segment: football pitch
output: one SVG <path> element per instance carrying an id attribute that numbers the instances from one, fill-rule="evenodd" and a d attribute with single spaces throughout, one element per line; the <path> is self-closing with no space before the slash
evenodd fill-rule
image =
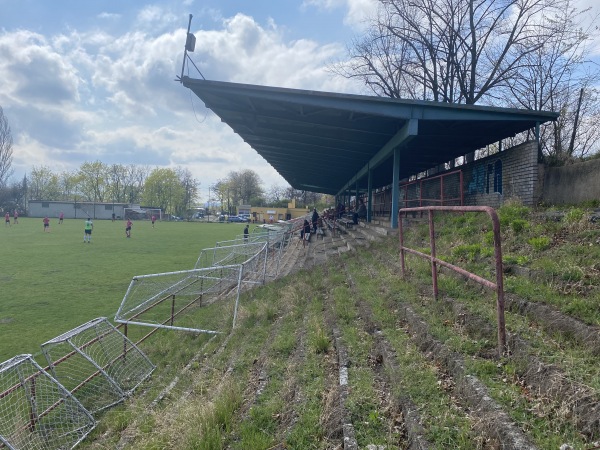
<path id="1" fill-rule="evenodd" d="M 95 220 L 91 243 L 83 243 L 85 219 L 65 219 L 61 225 L 56 218 L 50 220 L 49 232 L 45 232 L 41 218 L 19 218 L 19 223 L 15 225 L 9 226 L 1 222 L 0 238 L 0 362 L 22 353 L 40 354 L 40 344 L 97 317 L 108 317 L 111 323 L 133 276 L 192 269 L 202 249 L 214 247 L 216 242 L 231 239 L 243 233 L 244 223 L 158 222 L 153 229 L 150 221 L 134 221 L 130 238 L 125 237 L 125 221 Z"/>

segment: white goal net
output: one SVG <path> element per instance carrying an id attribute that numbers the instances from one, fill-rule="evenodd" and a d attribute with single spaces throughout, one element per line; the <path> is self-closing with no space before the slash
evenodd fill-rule
<path id="1" fill-rule="evenodd" d="M 140 349 L 104 318 L 97 318 L 42 344 L 42 351 L 48 362 L 52 375 L 82 403 L 90 412 L 94 413 L 120 402 L 130 395 L 137 386 L 152 373 L 155 367 Z"/>
<path id="2" fill-rule="evenodd" d="M 71 393 L 37 364 L 30 355 L 20 355 L 0 364 L 0 448 L 5 447 L 12 450 L 20 449 L 37 450 L 60 449 L 72 449 L 97 425 L 91 415 Z"/>

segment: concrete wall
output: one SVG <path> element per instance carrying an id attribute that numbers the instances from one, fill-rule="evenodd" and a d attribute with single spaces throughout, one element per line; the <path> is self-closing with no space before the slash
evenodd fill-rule
<path id="1" fill-rule="evenodd" d="M 556 205 L 575 204 L 592 200 L 600 200 L 600 158 L 559 167 L 544 167 L 540 168 L 541 193 L 541 201 L 550 205 Z"/>
<path id="2" fill-rule="evenodd" d="M 113 210 L 116 216 L 124 217 L 124 208 L 128 205 L 122 204 L 113 204 L 77 202 L 41 201 L 31 199 L 28 203 L 28 215 L 31 217 L 41 217 L 58 218 L 62 211 L 65 219 L 79 218 L 84 219 L 88 217 L 95 219 L 111 219 Z"/>
<path id="3" fill-rule="evenodd" d="M 483 205 L 495 207 L 499 207 L 505 199 L 518 198 L 527 206 L 533 206 L 538 203 L 539 197 L 538 179 L 539 173 L 537 159 L 537 142 L 530 141 L 460 167 L 463 171 L 464 205 Z"/>

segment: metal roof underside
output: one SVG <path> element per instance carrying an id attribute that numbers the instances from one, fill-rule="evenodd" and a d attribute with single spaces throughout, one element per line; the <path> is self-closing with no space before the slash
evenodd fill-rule
<path id="1" fill-rule="evenodd" d="M 377 188 L 391 184 L 394 148 L 400 148 L 400 180 L 534 127 L 539 123 L 556 120 L 558 113 L 394 99 L 370 96 L 330 93 L 195 79 L 183 77 L 182 84 L 191 90 L 214 112 L 280 173 L 293 188 L 335 195 L 348 188 L 366 189 L 368 172 L 372 170 L 372 187 Z"/>

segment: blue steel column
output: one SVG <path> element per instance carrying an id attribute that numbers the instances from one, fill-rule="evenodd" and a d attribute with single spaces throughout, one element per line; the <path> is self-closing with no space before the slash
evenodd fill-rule
<path id="1" fill-rule="evenodd" d="M 400 148 L 396 147 L 394 150 L 393 167 L 392 194 L 391 217 L 391 228 L 395 230 L 398 226 L 399 196 L 399 180 L 400 158 Z"/>
<path id="2" fill-rule="evenodd" d="M 543 154 L 541 145 L 540 140 L 540 122 L 536 122 L 535 131 L 535 137 L 537 145 L 538 155 L 538 163 L 542 162 L 543 160 Z"/>
<path id="3" fill-rule="evenodd" d="M 372 205 L 372 175 L 370 167 L 368 169 L 367 198 L 367 222 L 371 223 L 371 219 L 372 211 L 371 213 Z"/>

